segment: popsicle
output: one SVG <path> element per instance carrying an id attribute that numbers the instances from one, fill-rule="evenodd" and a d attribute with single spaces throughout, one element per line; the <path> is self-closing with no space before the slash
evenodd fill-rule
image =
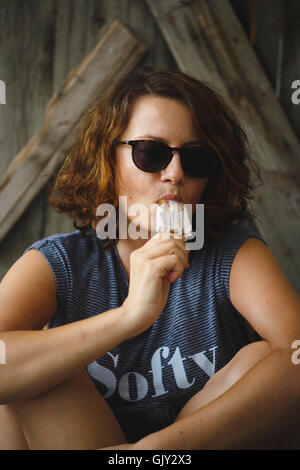
<path id="1" fill-rule="evenodd" d="M 182 237 L 186 241 L 190 239 L 194 236 L 192 229 L 192 225 L 190 219 L 188 211 L 184 204 L 178 201 L 168 200 L 159 200 L 156 215 L 156 232 L 165 232 L 169 233 L 172 232 Z"/>

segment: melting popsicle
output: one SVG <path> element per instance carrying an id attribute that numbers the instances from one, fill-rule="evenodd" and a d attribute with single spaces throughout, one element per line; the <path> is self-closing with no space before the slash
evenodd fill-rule
<path id="1" fill-rule="evenodd" d="M 190 222 L 189 214 L 183 203 L 178 201 L 168 200 L 160 200 L 157 207 L 156 216 L 156 232 L 165 232 L 169 233 L 172 232 L 182 237 L 186 241 L 193 238 L 193 234 L 191 220 Z"/>

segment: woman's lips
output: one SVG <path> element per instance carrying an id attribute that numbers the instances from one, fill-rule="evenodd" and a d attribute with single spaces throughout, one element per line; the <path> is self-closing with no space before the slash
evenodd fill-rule
<path id="1" fill-rule="evenodd" d="M 167 195 L 161 197 L 157 200 L 157 204 L 160 200 L 170 200 L 177 201 L 181 202 L 181 200 L 178 195 L 167 194 Z"/>

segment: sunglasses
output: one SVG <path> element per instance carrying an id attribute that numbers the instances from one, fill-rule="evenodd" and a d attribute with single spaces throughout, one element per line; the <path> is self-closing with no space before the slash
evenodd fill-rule
<path id="1" fill-rule="evenodd" d="M 170 147 L 163 143 L 158 141 L 146 140 L 131 140 L 127 141 L 121 141 L 117 142 L 117 145 L 130 145 L 132 148 L 132 155 L 133 161 L 137 168 L 143 171 L 151 173 L 159 172 L 168 166 L 172 158 L 174 151 L 178 151 L 180 155 L 181 163 L 184 172 L 190 176 L 198 178 L 202 178 L 210 176 L 216 168 L 218 163 L 218 155 L 211 147 L 207 145 L 184 148 L 178 148 Z"/>

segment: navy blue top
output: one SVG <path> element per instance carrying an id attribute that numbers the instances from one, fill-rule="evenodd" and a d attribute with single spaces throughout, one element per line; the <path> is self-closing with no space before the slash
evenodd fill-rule
<path id="1" fill-rule="evenodd" d="M 208 379 L 232 359 L 239 349 L 251 342 L 261 339 L 231 303 L 229 292 L 229 279 L 232 262 L 239 248 L 250 237 L 256 237 L 266 243 L 256 232 L 237 224 L 229 224 L 221 240 L 212 240 L 204 244 L 203 249 L 191 251 L 189 255 L 190 268 L 184 270 L 182 276 L 170 285 L 170 293 L 165 307 L 158 319 L 145 332 L 125 341 L 90 364 L 86 368 L 97 389 L 106 400 L 119 421 L 129 441 L 133 442 L 172 423 L 185 403 L 204 386 Z M 104 250 L 101 241 L 92 229 L 85 235 L 79 230 L 71 233 L 48 236 L 32 244 L 24 252 L 34 248 L 42 252 L 55 277 L 58 308 L 48 325 L 52 328 L 93 316 L 122 305 L 128 294 L 128 280 L 116 249 Z"/>

